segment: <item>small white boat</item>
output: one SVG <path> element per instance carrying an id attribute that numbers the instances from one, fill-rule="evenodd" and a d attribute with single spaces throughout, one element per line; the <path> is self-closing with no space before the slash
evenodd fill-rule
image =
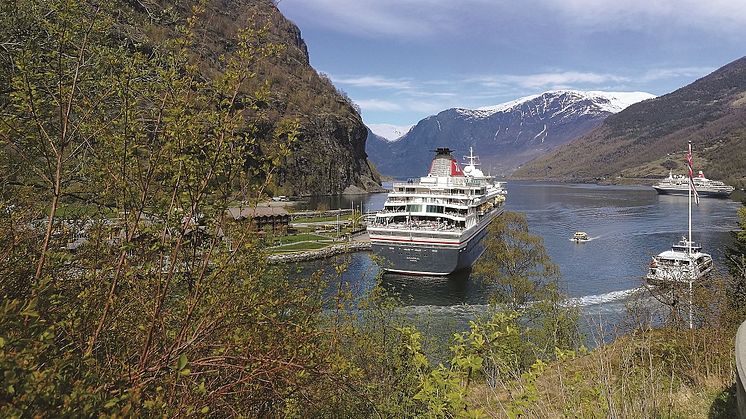
<path id="1" fill-rule="evenodd" d="M 571 240 L 576 242 L 576 243 L 588 241 L 590 240 L 587 233 L 582 231 L 579 231 L 575 232 L 571 239 Z"/>
<path id="2" fill-rule="evenodd" d="M 711 255 L 706 253 L 701 252 L 701 246 L 684 238 L 677 243 L 673 245 L 671 250 L 664 251 L 651 259 L 648 273 L 645 278 L 647 282 L 653 285 L 673 284 L 695 282 L 708 274 L 713 268 L 713 263 Z"/>

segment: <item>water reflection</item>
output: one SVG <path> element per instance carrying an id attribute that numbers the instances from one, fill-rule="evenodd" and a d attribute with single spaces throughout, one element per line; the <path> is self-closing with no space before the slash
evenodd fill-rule
<path id="1" fill-rule="evenodd" d="M 489 290 L 482 282 L 474 278 L 470 279 L 471 271 L 467 269 L 459 271 L 447 276 L 430 277 L 426 276 L 411 276 L 392 273 L 383 273 L 381 281 L 382 287 L 388 291 L 397 294 L 404 305 L 445 306 L 464 304 L 485 304 L 488 300 Z"/>

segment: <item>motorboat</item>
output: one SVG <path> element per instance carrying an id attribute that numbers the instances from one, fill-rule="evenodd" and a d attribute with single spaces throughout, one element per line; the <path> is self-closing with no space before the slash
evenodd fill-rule
<path id="1" fill-rule="evenodd" d="M 588 235 L 586 232 L 580 231 L 576 231 L 578 232 L 575 232 L 571 239 L 571 240 L 576 242 L 576 243 L 588 241 L 590 240 Z"/>

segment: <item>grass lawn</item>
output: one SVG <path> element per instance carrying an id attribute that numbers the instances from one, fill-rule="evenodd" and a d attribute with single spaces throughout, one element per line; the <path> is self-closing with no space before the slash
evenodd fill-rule
<path id="1" fill-rule="evenodd" d="M 303 217 L 293 218 L 292 221 L 294 223 L 303 223 L 324 222 L 332 222 L 332 221 L 336 222 L 337 220 L 341 221 L 350 220 L 353 215 L 350 214 L 339 215 L 339 219 L 335 216 L 321 217 Z"/>
<path id="2" fill-rule="evenodd" d="M 116 214 L 112 209 L 105 207 L 92 204 L 87 204 L 75 202 L 70 203 L 60 203 L 55 214 L 57 217 L 64 218 L 98 217 L 103 216 L 106 218 L 115 218 Z"/>
<path id="3" fill-rule="evenodd" d="M 279 245 L 283 245 L 306 241 L 331 240 L 327 237 L 315 234 L 305 233 L 301 234 L 290 235 L 278 237 L 275 240 L 275 244 L 278 240 L 281 244 Z"/>

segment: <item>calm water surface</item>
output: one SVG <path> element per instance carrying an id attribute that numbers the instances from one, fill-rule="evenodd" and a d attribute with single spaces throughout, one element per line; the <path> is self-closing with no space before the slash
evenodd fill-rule
<path id="1" fill-rule="evenodd" d="M 660 196 L 649 186 L 603 186 L 599 185 L 508 182 L 506 210 L 522 212 L 526 215 L 531 232 L 542 237 L 548 253 L 561 270 L 563 287 L 568 294 L 577 299 L 585 314 L 604 316 L 620 312 L 631 291 L 640 287 L 651 256 L 667 249 L 687 233 L 687 197 Z M 412 277 L 388 274 L 383 277 L 384 286 L 399 293 L 406 306 L 414 312 L 427 312 L 432 315 L 465 316 L 484 310 L 490 289 L 480 282 L 470 278 L 467 271 L 444 278 Z M 693 239 L 703 245 L 703 250 L 712 254 L 718 268 L 723 268 L 723 248 L 730 242 L 729 231 L 736 227 L 737 211 L 741 203 L 730 200 L 704 198 L 692 209 Z M 358 296 L 374 286 L 379 269 L 369 253 L 348 254 L 349 266 L 341 278 Z M 363 207 L 366 212 L 382 208 L 387 194 L 373 194 L 352 199 L 341 197 L 322 198 L 306 205 L 333 208 Z M 307 262 L 298 268 L 305 272 L 325 268 L 331 274 L 330 261 Z M 593 240 L 585 243 L 574 243 L 568 239 L 578 230 L 586 231 Z"/>

